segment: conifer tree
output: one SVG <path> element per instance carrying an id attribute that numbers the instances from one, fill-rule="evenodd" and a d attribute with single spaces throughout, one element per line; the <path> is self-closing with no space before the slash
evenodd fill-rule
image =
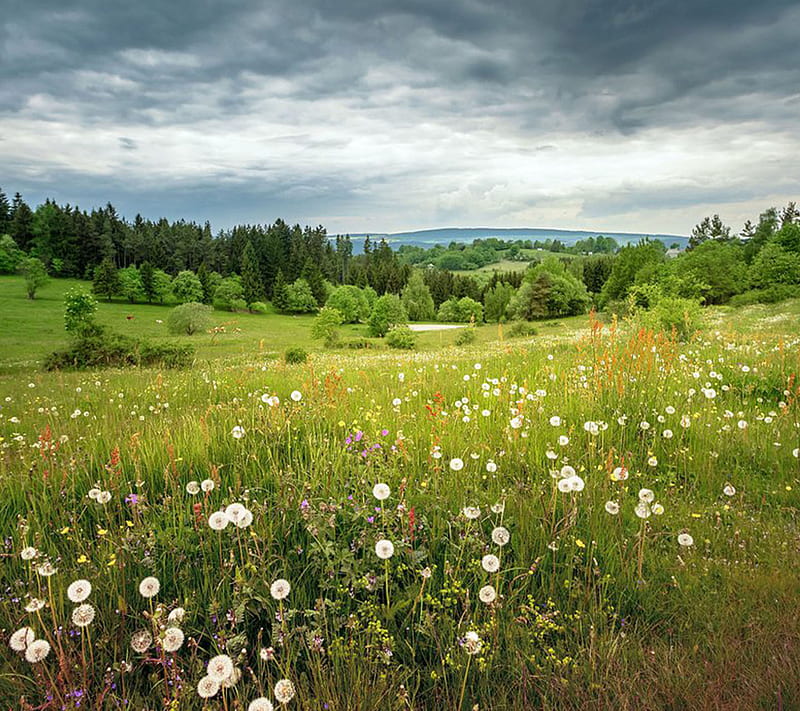
<path id="1" fill-rule="evenodd" d="M 110 257 L 107 257 L 94 269 L 93 292 L 99 296 L 104 297 L 110 302 L 113 295 L 118 294 L 120 286 L 117 268 L 113 261 Z"/>
<path id="2" fill-rule="evenodd" d="M 251 241 L 248 241 L 245 246 L 242 257 L 241 264 L 241 276 L 244 300 L 248 305 L 261 300 L 263 297 L 264 291 L 256 253 Z"/>

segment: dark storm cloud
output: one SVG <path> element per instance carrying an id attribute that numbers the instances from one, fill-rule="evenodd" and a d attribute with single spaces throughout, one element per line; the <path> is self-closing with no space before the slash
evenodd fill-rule
<path id="1" fill-rule="evenodd" d="M 4 181 L 24 183 L 31 176 L 56 175 L 64 166 L 27 165 L 23 148 L 6 156 L 7 143 L 25 144 L 24 122 L 65 125 L 65 136 L 84 132 L 106 147 L 92 169 L 107 175 L 119 166 L 144 176 L 149 168 L 142 156 L 152 137 L 160 146 L 180 145 L 192 130 L 221 139 L 206 151 L 207 168 L 183 167 L 165 182 L 183 185 L 187 181 L 202 185 L 229 169 L 243 193 L 275 195 L 258 187 L 266 170 L 271 178 L 280 173 L 289 191 L 283 196 L 299 203 L 317 199 L 321 210 L 332 208 L 336 186 L 328 182 L 341 173 L 358 170 L 357 150 L 365 129 L 354 118 L 370 118 L 369 130 L 385 126 L 387 181 L 397 179 L 399 188 L 409 188 L 412 157 L 398 157 L 404 148 L 430 172 L 437 166 L 426 160 L 442 143 L 441 133 L 432 132 L 429 149 L 412 144 L 397 128 L 448 126 L 465 134 L 444 156 L 454 163 L 441 164 L 441 182 L 458 181 L 470 158 L 479 156 L 482 135 L 505 138 L 517 155 L 529 155 L 534 161 L 565 157 L 558 151 L 580 135 L 584 141 L 606 141 L 660 131 L 666 139 L 680 132 L 713 126 L 757 125 L 773 137 L 793 130 L 800 98 L 800 9 L 795 0 L 139 0 L 136 4 L 101 1 L 9 0 L 0 21 L 0 134 L 18 132 L 0 148 L 0 163 L 20 167 Z M 237 170 L 229 161 L 217 166 L 218 147 L 248 138 L 253 154 Z M 661 203 L 670 194 L 674 207 L 684 202 L 681 185 L 657 198 L 655 190 L 634 191 L 630 195 Z M 298 131 L 259 135 L 261 117 L 286 127 L 296 123 Z M 341 185 L 342 205 L 352 205 L 363 192 L 354 184 Z M 721 202 L 759 192 L 756 184 L 719 195 Z M 62 147 L 56 130 L 38 142 L 56 155 Z M 495 179 L 480 188 L 494 200 L 505 188 Z M 516 197 L 491 208 L 487 204 L 487 216 L 501 213 L 504 204 L 520 209 Z M 628 206 L 625 190 L 609 202 L 621 211 Z M 380 186 L 382 175 L 373 170 L 365 179 Z M 570 158 L 581 172 L 581 149 Z M 601 214 L 584 203 L 583 214 Z M 473 186 L 481 181 L 464 175 Z"/>

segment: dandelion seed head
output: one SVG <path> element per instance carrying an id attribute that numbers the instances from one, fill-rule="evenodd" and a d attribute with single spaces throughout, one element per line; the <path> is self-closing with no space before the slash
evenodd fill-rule
<path id="1" fill-rule="evenodd" d="M 271 584 L 270 591 L 271 596 L 276 600 L 283 600 L 289 595 L 291 588 L 290 583 L 284 579 L 277 579 Z"/>
<path id="2" fill-rule="evenodd" d="M 495 588 L 491 585 L 486 585 L 479 589 L 478 597 L 482 603 L 489 604 L 496 600 L 497 594 Z"/>
<path id="3" fill-rule="evenodd" d="M 220 682 L 208 675 L 199 680 L 197 687 L 197 693 L 202 698 L 210 698 L 214 696 L 219 692 L 220 686 Z"/>
<path id="4" fill-rule="evenodd" d="M 142 597 L 149 599 L 157 595 L 160 590 L 160 581 L 155 576 L 148 576 L 141 581 L 139 585 L 139 592 Z"/>
<path id="5" fill-rule="evenodd" d="M 165 630 L 163 638 L 163 650 L 170 653 L 177 651 L 183 644 L 185 636 L 182 630 L 177 627 L 170 627 Z"/>
<path id="6" fill-rule="evenodd" d="M 493 529 L 491 536 L 494 543 L 499 546 L 505 546 L 510 540 L 510 534 L 507 528 L 500 526 Z"/>
<path id="7" fill-rule="evenodd" d="M 234 673 L 234 665 L 231 657 L 225 654 L 220 654 L 209 660 L 207 667 L 207 673 L 210 678 L 220 683 L 224 681 Z"/>
<path id="8" fill-rule="evenodd" d="M 394 545 L 390 540 L 382 539 L 375 543 L 375 552 L 378 558 L 383 560 L 387 560 L 393 556 L 394 552 Z"/>
<path id="9" fill-rule="evenodd" d="M 87 580 L 81 579 L 75 581 L 68 586 L 67 591 L 67 595 L 70 601 L 74 603 L 80 603 L 88 598 L 92 591 L 92 584 Z"/>
<path id="10" fill-rule="evenodd" d="M 498 571 L 500 566 L 500 562 L 498 557 L 493 554 L 488 554 L 483 556 L 481 563 L 482 567 L 486 572 L 493 573 Z"/>
<path id="11" fill-rule="evenodd" d="M 372 490 L 373 495 L 377 500 L 382 501 L 388 499 L 391 493 L 390 487 L 385 483 L 376 483 Z"/>
<path id="12" fill-rule="evenodd" d="M 131 646 L 134 651 L 141 654 L 145 653 L 150 647 L 152 643 L 152 635 L 147 629 L 141 629 L 135 632 L 134 632 L 131 638 Z"/>
<path id="13" fill-rule="evenodd" d="M 85 627 L 92 623 L 95 618 L 96 612 L 94 607 L 88 603 L 84 603 L 75 608 L 72 613 L 72 622 L 77 627 Z"/>
<path id="14" fill-rule="evenodd" d="M 38 663 L 44 660 L 48 655 L 51 649 L 50 645 L 46 640 L 38 639 L 29 643 L 25 650 L 25 657 L 28 662 L 32 663 Z"/>
<path id="15" fill-rule="evenodd" d="M 274 692 L 275 700 L 282 704 L 286 704 L 294 698 L 295 694 L 295 687 L 291 680 L 287 679 L 282 679 L 275 683 Z"/>
<path id="16" fill-rule="evenodd" d="M 15 631 L 9 638 L 9 645 L 11 649 L 17 652 L 23 652 L 35 639 L 35 633 L 30 627 L 26 626 Z"/>

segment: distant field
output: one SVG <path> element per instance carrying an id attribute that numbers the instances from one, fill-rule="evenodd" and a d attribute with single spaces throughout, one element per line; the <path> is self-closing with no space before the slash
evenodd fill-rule
<path id="1" fill-rule="evenodd" d="M 249 359 L 261 354 L 266 359 L 277 357 L 289 346 L 300 346 L 312 352 L 324 350 L 321 343 L 313 340 L 310 334 L 313 315 L 294 316 L 271 313 L 262 315 L 213 311 L 214 326 L 225 326 L 226 333 L 212 335 L 207 333 L 178 337 L 169 334 L 165 322 L 172 305 L 130 304 L 120 300 L 100 303 L 97 318 L 100 323 L 131 336 L 184 341 L 195 346 L 198 361 L 244 358 Z M 0 373 L 37 368 L 48 352 L 67 344 L 67 337 L 63 324 L 63 299 L 66 291 L 75 285 L 89 290 L 90 283 L 73 280 L 52 280 L 38 292 L 35 300 L 26 299 L 22 278 L 5 276 L 0 278 Z M 433 350 L 454 345 L 458 329 L 418 333 L 419 350 Z M 542 323 L 540 332 L 559 334 L 582 327 L 586 322 L 586 316 L 555 322 Z M 478 328 L 478 342 L 492 342 L 504 337 L 503 328 L 488 324 Z M 342 338 L 367 337 L 366 325 L 342 326 Z M 376 340 L 376 347 L 384 347 L 382 341 Z"/>

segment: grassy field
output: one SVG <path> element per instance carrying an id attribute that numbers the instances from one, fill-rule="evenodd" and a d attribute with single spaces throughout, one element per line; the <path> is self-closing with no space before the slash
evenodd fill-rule
<path id="1" fill-rule="evenodd" d="M 311 352 L 323 351 L 322 344 L 310 338 L 313 317 L 309 315 L 290 316 L 273 313 L 263 315 L 214 311 L 212 325 L 226 329 L 224 333 L 207 333 L 178 337 L 169 334 L 166 325 L 167 316 L 173 305 L 132 304 L 114 299 L 111 303 L 101 302 L 97 315 L 97 322 L 130 336 L 186 342 L 195 345 L 197 361 L 250 359 L 259 354 L 267 361 L 281 355 L 290 344 L 300 346 Z M 66 344 L 68 340 L 63 321 L 63 301 L 65 292 L 74 287 L 89 289 L 90 283 L 71 280 L 52 280 L 38 292 L 35 300 L 27 299 L 22 278 L 0 276 L 0 333 L 3 337 L 0 352 L 0 373 L 18 372 L 37 367 L 49 352 Z M 458 331 L 441 331 L 418 334 L 418 342 L 420 350 L 433 350 L 453 345 Z M 585 327 L 586 317 L 578 317 L 540 324 L 538 328 L 544 334 L 563 334 Z M 493 325 L 484 325 L 478 329 L 478 342 L 489 342 L 504 338 L 503 329 Z M 367 337 L 366 325 L 344 325 L 341 330 L 343 339 Z M 381 340 L 375 340 L 376 348 L 385 348 Z"/>
<path id="2" fill-rule="evenodd" d="M 422 352 L 314 352 L 307 365 L 289 366 L 272 357 L 294 339 L 308 346 L 308 320 L 271 316 L 236 315 L 241 332 L 219 345 L 197 336 L 199 360 L 189 371 L 111 370 L 93 373 L 43 373 L 34 366 L 40 352 L 62 339 L 60 294 L 66 284 L 54 281 L 36 302 L 19 300 L 9 279 L 1 282 L 3 363 L 8 372 L 0 377 L 0 521 L 4 532 L 0 622 L 6 652 L 0 674 L 0 707 L 19 709 L 246 709 L 259 697 L 277 702 L 290 679 L 295 693 L 287 709 L 788 709 L 800 707 L 800 382 L 799 303 L 708 312 L 708 327 L 687 344 L 624 326 L 606 329 L 587 318 L 548 327 L 528 342 L 499 340 L 496 328 L 482 328 L 485 341 L 465 350 L 427 340 Z M 100 308 L 103 322 L 159 338 L 166 308 L 111 304 Z"/>

